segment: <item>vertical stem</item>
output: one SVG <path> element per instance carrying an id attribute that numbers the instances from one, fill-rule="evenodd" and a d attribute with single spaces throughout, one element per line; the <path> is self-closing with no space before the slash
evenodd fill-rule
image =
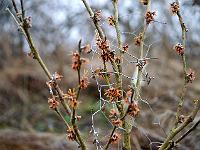
<path id="1" fill-rule="evenodd" d="M 123 60 L 122 54 L 123 56 L 122 44 L 122 40 L 120 28 L 119 23 L 119 15 L 118 4 L 118 0 L 112 0 L 113 5 L 114 9 L 114 23 L 117 36 L 118 48 L 119 46 L 120 52 L 120 61 L 117 65 L 118 72 L 116 80 L 117 80 L 117 84 L 120 89 L 122 97 L 123 99 L 123 95 L 122 78 L 122 68 L 121 64 Z M 131 132 L 128 131 L 127 124 L 125 117 L 122 120 L 122 125 L 125 130 L 123 134 L 123 149 L 126 150 L 131 150 L 130 135 Z M 122 104 L 121 103 L 117 103 L 118 109 L 120 113 L 121 117 L 125 116 L 124 115 L 124 109 Z M 119 107 L 121 106 L 122 108 Z"/>
<path id="2" fill-rule="evenodd" d="M 180 100 L 178 104 L 176 119 L 177 120 L 175 124 L 175 126 L 176 128 L 179 122 L 179 118 L 181 114 L 182 109 L 184 101 L 185 95 L 187 88 L 187 65 L 185 52 L 184 53 L 181 57 L 182 57 L 183 73 L 184 77 L 184 81 L 181 93 Z M 182 31 L 182 43 L 184 50 L 185 51 L 186 47 L 186 33 L 187 29 L 184 22 L 182 17 L 180 11 L 178 11 L 177 14 L 179 21 Z M 179 5 L 179 1 L 177 0 L 177 4 Z"/>
<path id="3" fill-rule="evenodd" d="M 137 72 L 137 76 L 136 85 L 133 85 L 134 88 L 135 86 L 135 93 L 133 97 L 133 99 L 138 99 L 138 98 L 140 94 L 141 82 L 142 74 L 143 68 L 142 70 L 139 66 L 137 69 L 138 69 Z M 140 47 L 140 59 L 143 59 L 144 55 L 144 42 L 145 36 L 147 29 L 148 25 L 146 21 L 146 19 L 144 19 L 144 27 L 143 29 L 141 42 Z M 151 0 L 149 0 L 147 5 L 146 12 L 150 11 Z"/>

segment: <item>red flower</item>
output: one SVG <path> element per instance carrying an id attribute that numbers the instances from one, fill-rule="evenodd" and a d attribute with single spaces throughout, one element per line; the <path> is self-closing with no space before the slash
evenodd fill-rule
<path id="1" fill-rule="evenodd" d="M 119 89 L 112 87 L 110 88 L 105 91 L 105 95 L 109 98 L 111 102 L 117 101 L 121 96 L 121 93 Z"/>
<path id="2" fill-rule="evenodd" d="M 178 14 L 176 13 L 179 12 L 180 8 L 179 4 L 176 2 L 174 2 L 170 4 L 172 13 L 174 14 Z"/>
<path id="3" fill-rule="evenodd" d="M 181 43 L 177 43 L 174 47 L 175 51 L 180 55 L 182 56 L 184 53 L 185 49 Z"/>
<path id="4" fill-rule="evenodd" d="M 59 106 L 59 102 L 55 99 L 55 97 L 51 98 L 48 98 L 49 108 L 54 109 L 55 109 Z"/>
<path id="5" fill-rule="evenodd" d="M 156 12 L 155 11 L 153 12 L 147 11 L 145 16 L 146 20 L 146 23 L 149 24 L 154 21 L 154 16 L 156 16 Z"/>

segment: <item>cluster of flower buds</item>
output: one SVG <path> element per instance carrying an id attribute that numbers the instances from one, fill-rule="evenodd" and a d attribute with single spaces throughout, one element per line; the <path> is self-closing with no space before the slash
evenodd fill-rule
<path id="1" fill-rule="evenodd" d="M 32 28 L 32 18 L 30 17 L 26 17 L 25 19 L 24 17 L 23 26 L 23 27 L 27 29 Z"/>
<path id="2" fill-rule="evenodd" d="M 114 126 L 119 127 L 123 126 L 122 125 L 122 122 L 119 118 L 119 114 L 117 110 L 113 108 L 113 109 L 110 110 L 110 114 L 109 117 L 110 117 L 112 122 Z"/>
<path id="3" fill-rule="evenodd" d="M 77 108 L 78 104 L 76 93 L 75 89 L 69 89 L 67 93 L 63 95 L 65 96 L 63 98 L 68 100 L 69 105 L 73 108 Z"/>
<path id="4" fill-rule="evenodd" d="M 102 50 L 101 56 L 103 61 L 106 62 L 108 62 L 110 59 L 110 61 L 114 59 L 114 52 L 110 50 L 110 46 L 109 42 L 106 38 L 102 40 L 98 34 L 96 36 L 96 43 L 98 47 L 98 48 Z"/>
<path id="5" fill-rule="evenodd" d="M 141 44 L 141 42 L 143 35 L 141 32 L 139 35 L 134 38 L 134 43 L 136 46 L 140 46 Z"/>
<path id="6" fill-rule="evenodd" d="M 174 47 L 175 51 L 180 55 L 182 55 L 180 56 L 184 55 L 185 49 L 181 43 L 177 43 Z"/>
<path id="7" fill-rule="evenodd" d="M 176 14 L 180 11 L 180 7 L 178 3 L 176 2 L 174 2 L 170 4 L 172 13 L 175 14 Z"/>
<path id="8" fill-rule="evenodd" d="M 48 98 L 49 109 L 50 108 L 55 110 L 59 105 L 59 102 L 55 99 L 58 97 L 55 91 L 55 89 L 57 85 L 57 81 L 62 81 L 60 80 L 64 77 L 63 76 L 59 74 L 56 72 L 52 75 L 52 80 L 51 80 L 47 82 L 46 83 L 49 89 L 49 90 L 51 97 L 52 98 Z"/>
<path id="9" fill-rule="evenodd" d="M 109 89 L 105 90 L 105 94 L 103 95 L 106 95 L 109 99 L 111 102 L 115 102 L 119 100 L 118 99 L 122 96 L 121 93 L 121 92 L 118 88 L 110 87 Z"/>
<path id="10" fill-rule="evenodd" d="M 195 77 L 195 72 L 190 69 L 190 70 L 186 77 L 186 82 L 188 83 L 192 83 L 194 81 Z"/>
<path id="11" fill-rule="evenodd" d="M 93 17 L 94 21 L 95 22 L 99 22 L 101 19 L 101 10 L 99 10 L 94 13 L 94 19 Z"/>
<path id="12" fill-rule="evenodd" d="M 114 26 L 115 24 L 115 20 L 113 16 L 109 16 L 111 17 L 108 17 L 108 23 L 110 26 Z"/>
<path id="13" fill-rule="evenodd" d="M 138 70 L 142 70 L 147 63 L 147 60 L 145 59 L 138 59 L 137 62 L 136 66 L 140 69 Z"/>
<path id="14" fill-rule="evenodd" d="M 126 44 L 123 46 L 123 52 L 128 52 L 129 46 L 130 45 Z"/>
<path id="15" fill-rule="evenodd" d="M 55 110 L 59 105 L 59 103 L 54 96 L 52 98 L 48 98 L 48 100 L 49 108 Z"/>
<path id="16" fill-rule="evenodd" d="M 69 140 L 74 141 L 76 140 L 76 135 L 73 128 L 71 127 L 70 126 L 67 130 L 67 136 Z"/>
<path id="17" fill-rule="evenodd" d="M 147 10 L 145 17 L 147 25 L 148 24 L 149 24 L 154 21 L 154 17 L 157 15 L 155 11 L 154 12 L 148 11 Z"/>
<path id="18" fill-rule="evenodd" d="M 138 103 L 134 102 L 130 103 L 129 102 L 128 111 L 127 109 L 127 114 L 128 114 L 133 117 L 136 117 L 139 113 L 140 111 Z"/>
<path id="19" fill-rule="evenodd" d="M 81 89 L 86 89 L 88 87 L 89 81 L 88 76 L 87 78 L 87 73 L 85 71 L 84 74 L 80 80 L 80 85 L 79 85 Z"/>
<path id="20" fill-rule="evenodd" d="M 74 52 L 72 55 L 72 69 L 78 71 L 76 70 L 80 70 L 82 64 L 84 64 L 88 62 L 88 60 L 84 58 L 81 58 L 79 53 L 78 52 Z"/>
<path id="21" fill-rule="evenodd" d="M 118 143 L 121 138 L 121 135 L 117 133 L 114 133 L 110 140 L 111 142 L 111 144 L 115 144 Z"/>

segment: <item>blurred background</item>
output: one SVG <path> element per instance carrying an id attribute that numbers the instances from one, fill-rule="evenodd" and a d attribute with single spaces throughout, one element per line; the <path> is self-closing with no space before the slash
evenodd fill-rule
<path id="1" fill-rule="evenodd" d="M 12 18 L 2 6 L 5 0 L 0 0 L 0 98 L 0 150 L 40 150 L 52 149 L 56 150 L 69 149 L 78 149 L 76 145 L 65 140 L 66 129 L 63 123 L 54 112 L 50 110 L 47 102 L 49 94 L 46 85 L 47 78 L 37 62 L 28 57 L 29 48 L 23 36 L 18 30 Z M 156 78 L 148 85 L 144 83 L 142 97 L 144 100 L 141 104 L 141 112 L 138 118 L 134 120 L 133 137 L 132 145 L 134 149 L 141 150 L 155 149 L 155 142 L 162 141 L 166 136 L 175 118 L 175 113 L 183 81 L 181 58 L 174 52 L 173 47 L 176 43 L 181 42 L 181 30 L 177 16 L 172 15 L 170 11 L 170 3 L 173 1 L 163 0 L 165 1 L 154 0 L 152 3 L 152 10 L 157 11 L 156 21 L 148 28 L 147 36 L 145 42 L 145 50 L 149 52 L 149 57 L 156 57 L 159 59 L 150 61 L 146 69 L 149 74 Z M 81 0 L 26 0 L 25 5 L 27 15 L 32 17 L 32 26 L 31 31 L 36 45 L 41 55 L 51 72 L 58 72 L 64 76 L 61 86 L 64 92 L 76 85 L 77 80 L 71 68 L 71 56 L 72 52 L 77 50 L 78 42 L 81 38 L 83 44 L 90 44 L 92 49 L 96 49 L 95 42 L 95 29 Z M 187 34 L 187 46 L 186 51 L 189 68 L 192 68 L 195 72 L 196 79 L 193 83 L 189 85 L 186 95 L 186 101 L 184 107 L 184 114 L 188 115 L 192 108 L 194 100 L 200 97 L 199 61 L 200 51 L 200 28 L 199 24 L 200 20 L 200 0 L 186 0 L 181 2 L 182 13 L 185 23 L 189 30 Z M 133 38 L 141 32 L 144 18 L 144 6 L 137 0 L 128 0 L 124 1 L 120 1 L 119 19 L 124 43 L 128 43 L 130 47 L 130 53 L 137 57 L 138 52 L 138 48 L 134 45 Z M 93 140 L 93 135 L 89 133 L 91 129 L 92 114 L 99 109 L 99 97 L 95 81 L 90 78 L 90 86 L 82 93 L 81 102 L 81 108 L 78 113 L 83 117 L 79 123 L 80 129 L 83 129 L 84 136 L 91 145 L 91 149 L 95 149 L 92 144 Z M 115 37 L 116 37 L 114 28 L 108 25 L 107 18 L 113 14 L 112 2 L 108 0 L 87 0 L 95 11 L 101 10 L 102 16 L 101 25 L 112 44 L 112 49 L 117 49 Z M 104 142 L 108 134 L 107 130 L 112 128 L 104 115 L 104 113 L 99 112 L 95 117 L 95 127 L 99 134 L 99 139 Z M 200 126 L 194 132 L 183 141 L 178 149 L 185 150 L 200 150 Z M 129 64 L 124 61 L 124 73 L 131 78 L 135 68 L 135 64 Z M 101 66 L 94 57 L 92 62 L 96 68 Z M 124 86 L 130 84 L 130 80 L 124 78 Z M 88 59 L 91 59 L 92 55 L 87 55 Z M 112 149 L 120 148 L 120 145 L 117 146 Z M 12 11 L 12 6 L 8 6 Z"/>

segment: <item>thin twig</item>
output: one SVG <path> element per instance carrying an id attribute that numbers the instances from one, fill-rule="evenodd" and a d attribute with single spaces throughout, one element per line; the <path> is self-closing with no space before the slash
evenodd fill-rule
<path id="1" fill-rule="evenodd" d="M 188 135 L 193 131 L 197 128 L 196 127 L 200 124 L 200 118 L 188 131 L 179 138 L 177 139 L 175 143 L 177 144 L 178 143 L 181 141 Z"/>
<path id="2" fill-rule="evenodd" d="M 181 113 L 184 101 L 186 91 L 187 91 L 187 66 L 185 51 L 184 53 L 183 53 L 182 57 L 181 55 L 182 58 L 183 70 L 184 77 L 184 81 L 181 93 L 180 100 L 178 104 L 176 119 L 177 120 L 175 126 L 177 126 L 179 122 L 179 120 Z M 186 35 L 187 29 L 183 20 L 180 10 L 177 13 L 177 14 L 179 21 L 182 31 L 182 43 L 184 50 L 184 52 L 186 48 Z M 177 4 L 179 5 L 179 1 L 177 0 Z"/>
<path id="3" fill-rule="evenodd" d="M 114 126 L 109 138 L 109 139 L 106 145 L 104 150 L 107 150 L 109 147 L 111 143 L 111 139 L 113 135 L 115 132 L 115 131 L 117 128 L 118 127 Z"/>
<path id="4" fill-rule="evenodd" d="M 193 121 L 196 116 L 198 111 L 199 111 L 200 107 L 200 100 L 197 100 L 195 106 L 195 107 L 192 112 L 189 116 L 181 125 L 176 128 L 172 129 L 170 133 L 167 137 L 164 142 L 159 149 L 160 150 L 164 150 L 168 147 L 172 147 L 170 145 L 170 143 L 174 143 L 172 142 L 171 142 L 175 136 L 179 133 L 192 122 L 193 122 Z"/>

